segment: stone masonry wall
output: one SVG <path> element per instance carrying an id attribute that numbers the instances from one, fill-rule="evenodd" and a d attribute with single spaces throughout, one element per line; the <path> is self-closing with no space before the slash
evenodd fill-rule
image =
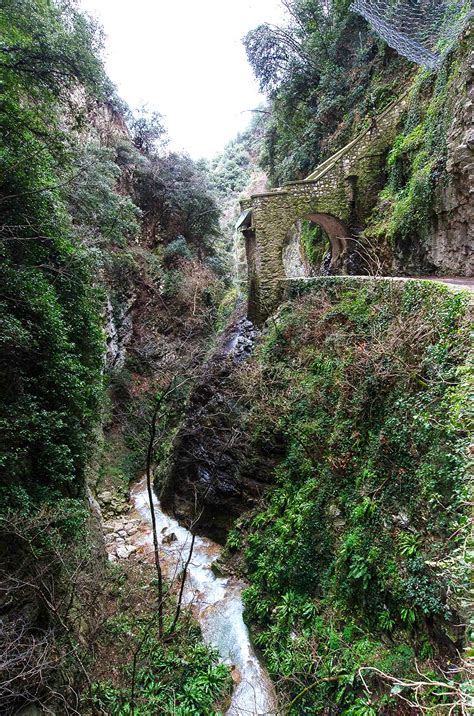
<path id="1" fill-rule="evenodd" d="M 249 231 L 255 235 L 254 253 L 249 279 L 258 295 L 252 297 L 254 306 L 253 315 L 258 320 L 262 320 L 269 315 L 280 302 L 281 282 L 285 277 L 282 253 L 288 233 L 298 219 L 309 217 L 323 226 L 331 241 L 332 267 L 340 270 L 351 240 L 351 226 L 361 223 L 373 207 L 376 195 L 381 185 L 387 151 L 396 135 L 399 116 L 404 106 L 404 98 L 388 109 L 366 130 L 312 174 L 313 179 L 290 183 L 267 193 L 257 194 L 242 202 L 242 209 L 252 208 L 252 225 Z"/>

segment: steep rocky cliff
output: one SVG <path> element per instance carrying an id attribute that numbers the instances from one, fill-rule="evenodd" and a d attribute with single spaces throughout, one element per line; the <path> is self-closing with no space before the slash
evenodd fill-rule
<path id="1" fill-rule="evenodd" d="M 468 27 L 453 50 L 435 74 L 420 69 L 411 81 L 405 115 L 401 119 L 399 133 L 388 155 L 386 184 L 382 190 L 364 232 L 368 239 L 369 255 L 378 255 L 373 267 L 380 272 L 395 275 L 435 274 L 473 276 L 472 250 L 474 241 L 473 226 L 474 157 L 472 137 L 473 128 L 474 58 L 472 51 L 472 29 Z"/>
<path id="2" fill-rule="evenodd" d="M 173 441 L 167 464 L 158 484 L 163 507 L 185 524 L 194 524 L 198 531 L 224 544 L 229 529 L 240 514 L 256 505 L 269 484 L 271 471 L 278 454 L 276 437 L 271 440 L 275 447 L 274 455 L 252 454 L 252 436 L 247 433 L 246 423 L 251 407 L 249 396 L 242 394 L 240 375 L 247 370 L 247 362 L 259 333 L 249 320 L 241 319 L 225 330 L 211 356 L 201 367 L 188 401 L 184 418 Z"/>
<path id="3" fill-rule="evenodd" d="M 452 112 L 452 120 L 447 136 L 446 181 L 439 183 L 434 207 L 436 219 L 428 252 L 428 259 L 439 272 L 447 274 L 473 276 L 474 272 L 474 258 L 473 253 L 474 231 L 474 53 L 470 51 L 461 67 L 453 85 L 453 99 L 450 104 Z M 464 41 L 469 44 L 470 33 Z"/>

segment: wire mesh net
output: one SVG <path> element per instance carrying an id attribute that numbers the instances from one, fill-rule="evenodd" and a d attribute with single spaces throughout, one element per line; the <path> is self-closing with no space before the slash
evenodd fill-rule
<path id="1" fill-rule="evenodd" d="M 397 52 L 420 65 L 433 69 L 437 68 L 473 14 L 472 0 L 354 0 L 350 9 L 362 15 L 379 35 Z"/>

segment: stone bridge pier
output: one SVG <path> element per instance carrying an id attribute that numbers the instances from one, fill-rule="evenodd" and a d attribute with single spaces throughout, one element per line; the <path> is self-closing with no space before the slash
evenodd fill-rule
<path id="1" fill-rule="evenodd" d="M 289 183 L 265 193 L 259 193 L 241 202 L 242 212 L 236 225 L 245 238 L 248 272 L 248 316 L 257 324 L 263 322 L 279 305 L 286 275 L 283 257 L 283 252 L 292 228 L 299 219 L 308 219 L 321 226 L 329 237 L 331 258 L 329 273 L 348 273 L 348 258 L 359 249 L 357 235 L 374 206 L 378 193 L 384 184 L 387 153 L 397 133 L 399 117 L 405 103 L 403 97 L 390 105 L 347 145 L 324 162 L 305 180 Z"/>

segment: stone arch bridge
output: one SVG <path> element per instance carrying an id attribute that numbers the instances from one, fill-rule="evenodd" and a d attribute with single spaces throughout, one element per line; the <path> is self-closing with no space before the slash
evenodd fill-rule
<path id="1" fill-rule="evenodd" d="M 405 104 L 405 94 L 391 104 L 348 144 L 325 161 L 306 179 L 289 183 L 265 193 L 255 194 L 241 202 L 242 212 L 236 225 L 245 238 L 248 271 L 249 317 L 259 324 L 272 313 L 280 302 L 285 279 L 283 253 L 290 230 L 299 219 L 309 219 L 322 227 L 329 237 L 331 246 L 330 273 L 348 273 L 348 260 L 357 247 L 356 237 L 375 204 L 378 191 L 384 186 L 387 153 L 397 133 L 398 121 Z"/>

